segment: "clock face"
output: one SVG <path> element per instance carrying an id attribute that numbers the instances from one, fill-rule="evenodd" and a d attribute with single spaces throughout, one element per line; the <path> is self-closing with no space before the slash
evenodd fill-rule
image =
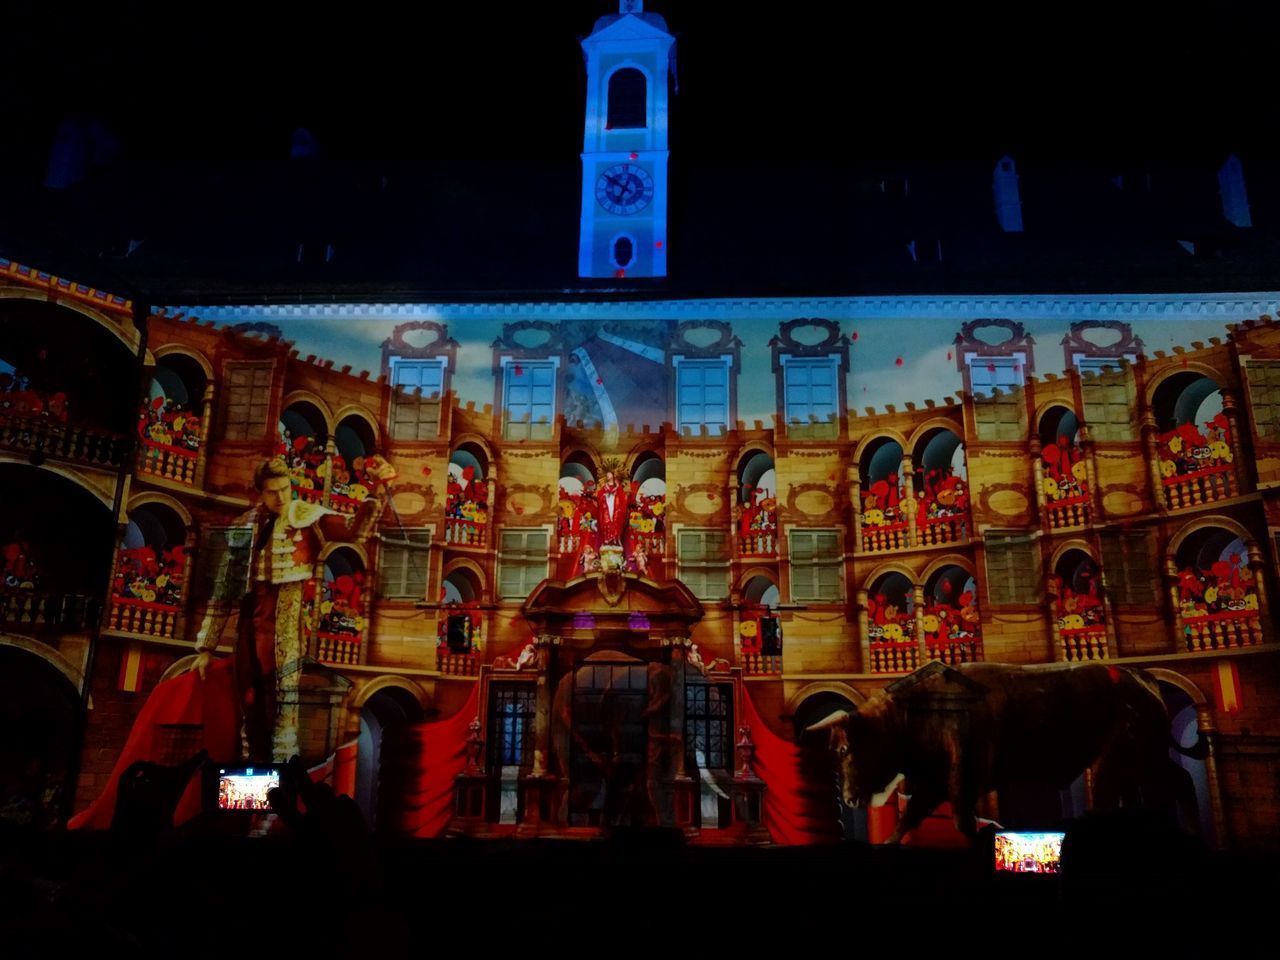
<path id="1" fill-rule="evenodd" d="M 595 194 L 597 200 L 604 209 L 616 215 L 629 215 L 643 210 L 652 200 L 654 189 L 653 179 L 646 170 L 634 163 L 621 163 L 612 166 L 603 171 L 596 183 Z"/>

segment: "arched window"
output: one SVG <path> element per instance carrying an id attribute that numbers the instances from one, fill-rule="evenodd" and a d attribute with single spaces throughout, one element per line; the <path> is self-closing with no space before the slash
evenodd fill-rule
<path id="1" fill-rule="evenodd" d="M 647 126 L 647 81 L 643 73 L 634 68 L 625 68 L 617 71 L 610 76 L 608 88 L 608 113 L 606 129 L 643 128 Z"/>

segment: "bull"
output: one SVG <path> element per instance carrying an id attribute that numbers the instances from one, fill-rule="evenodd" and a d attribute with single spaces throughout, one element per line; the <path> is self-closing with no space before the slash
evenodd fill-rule
<path id="1" fill-rule="evenodd" d="M 910 800 L 888 843 L 897 843 L 943 802 L 950 801 L 956 827 L 971 838 L 976 832 L 975 807 L 980 797 L 1014 781 L 1047 783 L 1063 790 L 1096 763 L 1094 802 L 1099 807 L 1140 804 L 1168 809 L 1180 790 L 1179 771 L 1167 753 L 1171 746 L 1190 756 L 1204 756 L 1204 741 L 1187 750 L 1172 742 L 1167 712 L 1155 681 L 1143 671 L 1097 663 L 1017 666 L 993 663 L 969 663 L 950 669 L 935 661 L 875 695 L 853 712 L 840 711 L 807 728 L 806 732 L 829 731 L 829 746 L 836 756 L 842 798 L 847 806 L 864 805 L 901 773 Z"/>

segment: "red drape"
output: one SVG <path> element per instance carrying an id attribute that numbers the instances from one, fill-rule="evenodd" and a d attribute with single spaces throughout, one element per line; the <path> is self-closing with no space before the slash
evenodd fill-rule
<path id="1" fill-rule="evenodd" d="M 455 778 L 465 769 L 468 726 L 477 715 L 479 684 L 477 680 L 465 705 L 449 719 L 409 727 L 403 754 L 394 761 L 398 769 L 388 777 L 384 768 L 384 783 L 398 793 L 398 821 L 394 828 L 416 837 L 429 838 L 440 835 L 453 817 L 455 805 Z"/>
<path id="2" fill-rule="evenodd" d="M 226 762 L 239 756 L 239 718 L 235 709 L 236 701 L 233 658 L 228 657 L 211 662 L 203 682 L 195 672 L 188 672 L 160 684 L 154 689 L 141 710 L 103 791 L 93 803 L 69 822 L 68 829 L 108 829 L 114 813 L 118 781 L 123 772 L 136 761 L 156 760 L 161 750 L 160 734 L 162 726 L 174 724 L 200 726 L 201 733 L 193 751 L 203 747 L 215 761 Z M 174 823 L 181 824 L 201 811 L 201 777 L 192 778 L 175 813 Z"/>
<path id="3" fill-rule="evenodd" d="M 834 785 L 829 777 L 824 779 L 806 775 L 799 746 L 778 736 L 772 732 L 756 710 L 744 685 L 742 700 L 744 722 L 749 724 L 755 748 L 753 771 L 767 786 L 764 796 L 764 821 L 774 843 L 792 845 L 834 842 L 841 839 L 842 833 L 837 813 Z"/>

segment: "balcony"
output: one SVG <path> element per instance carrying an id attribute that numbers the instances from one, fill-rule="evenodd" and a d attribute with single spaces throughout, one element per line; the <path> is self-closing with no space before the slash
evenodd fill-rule
<path id="1" fill-rule="evenodd" d="M 919 645 L 915 639 L 910 640 L 890 641 L 882 640 L 869 642 L 870 662 L 870 673 L 910 673 L 920 666 Z"/>
<path id="2" fill-rule="evenodd" d="M 445 530 L 445 543 L 454 546 L 482 547 L 486 545 L 486 536 L 487 524 L 476 521 L 458 517 L 446 517 Z M 561 538 L 562 547 L 561 553 L 565 552 L 563 545 L 565 538 Z M 571 549 L 576 549 L 576 543 Z"/>
<path id="3" fill-rule="evenodd" d="M 742 659 L 745 676 L 780 676 L 782 672 L 782 655 L 767 655 L 759 653 L 746 653 Z"/>
<path id="4" fill-rule="evenodd" d="M 1087 493 L 1055 500 L 1048 500 L 1045 504 L 1045 513 L 1050 529 L 1056 530 L 1087 525 L 1091 520 L 1090 498 Z"/>
<path id="5" fill-rule="evenodd" d="M 83 594 L 69 594 L 47 590 L 18 588 L 0 590 L 0 622 L 17 629 L 37 629 L 67 631 L 87 630 L 97 619 L 102 606 L 91 597 Z"/>
<path id="6" fill-rule="evenodd" d="M 883 522 L 876 524 L 875 520 L 883 516 L 879 511 L 869 512 L 863 514 L 862 525 L 862 550 L 867 553 L 883 552 L 904 549 L 911 546 L 911 534 L 909 522 L 905 520 L 894 522 Z"/>
<path id="7" fill-rule="evenodd" d="M 123 436 L 107 431 L 91 429 L 60 422 L 41 416 L 24 416 L 2 415 L 0 419 L 0 446 L 27 454 L 39 454 L 85 465 L 116 469 L 123 461 L 127 444 Z"/>
<path id="8" fill-rule="evenodd" d="M 194 487 L 196 480 L 196 469 L 199 457 L 199 450 L 169 445 L 144 437 L 140 442 L 137 470 L 138 474 Z"/>
<path id="9" fill-rule="evenodd" d="M 360 662 L 361 637 L 357 634 L 324 632 L 319 630 L 315 635 L 316 643 L 316 658 L 323 663 L 343 665 L 354 665 Z"/>
<path id="10" fill-rule="evenodd" d="M 179 639 L 178 622 L 181 612 L 180 607 L 141 600 L 127 597 L 113 596 L 107 622 L 107 630 L 164 639 Z"/>
<path id="11" fill-rule="evenodd" d="M 934 546 L 967 541 L 967 529 L 968 521 L 967 514 L 955 513 L 926 518 L 918 525 L 917 532 L 920 546 Z"/>
<path id="12" fill-rule="evenodd" d="M 1063 657 L 1066 662 L 1099 661 L 1107 658 L 1107 641 L 1105 625 L 1098 625 L 1074 629 L 1063 629 L 1059 631 L 1062 642 Z"/>
<path id="13" fill-rule="evenodd" d="M 1200 430 L 1188 423 L 1157 437 L 1158 460 L 1161 484 L 1165 505 L 1170 510 L 1186 509 L 1230 497 L 1239 493 L 1234 464 L 1236 455 L 1232 435 L 1225 418 L 1220 415 Z"/>
<path id="14" fill-rule="evenodd" d="M 929 640 L 926 644 L 928 658 L 939 660 L 950 666 L 966 663 L 982 661 L 982 644 L 980 635 L 969 634 L 937 641 Z"/>
<path id="15" fill-rule="evenodd" d="M 479 675 L 480 663 L 479 655 L 475 653 L 450 653 L 446 647 L 442 646 L 437 649 L 437 669 L 442 674 L 450 676 L 475 677 Z"/>
<path id="16" fill-rule="evenodd" d="M 1182 618 L 1187 652 L 1203 652 L 1215 650 L 1232 649 L 1258 645 L 1264 642 L 1260 616 L 1257 610 L 1246 609 L 1237 611 L 1226 611 L 1199 616 Z"/>

